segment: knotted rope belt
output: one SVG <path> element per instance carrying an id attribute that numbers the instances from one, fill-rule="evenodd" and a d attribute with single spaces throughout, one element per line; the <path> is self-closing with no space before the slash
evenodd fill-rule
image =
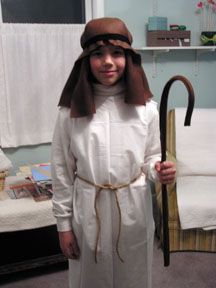
<path id="1" fill-rule="evenodd" d="M 128 183 L 124 184 L 116 185 L 108 184 L 104 184 L 102 185 L 94 183 L 78 175 L 76 177 L 88 184 L 95 187 L 96 191 L 94 203 L 94 207 L 96 215 L 97 223 L 97 228 L 98 226 L 97 232 L 95 248 L 95 261 L 97 264 L 97 260 L 98 244 L 101 231 L 101 222 L 98 207 L 97 209 L 97 204 L 100 194 L 103 189 L 107 189 L 113 192 L 114 192 L 115 198 L 116 203 L 119 216 L 119 220 L 118 235 L 116 243 L 116 252 L 121 262 L 124 262 L 119 252 L 119 243 L 121 232 L 121 220 L 122 222 L 121 210 L 118 198 L 117 191 L 122 188 L 124 188 L 135 182 L 141 176 L 143 172 L 141 170 L 140 173 L 133 179 Z"/>

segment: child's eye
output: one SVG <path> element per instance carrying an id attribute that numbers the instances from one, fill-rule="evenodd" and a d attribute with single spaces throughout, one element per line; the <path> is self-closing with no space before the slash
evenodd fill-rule
<path id="1" fill-rule="evenodd" d="M 114 55 L 121 55 L 119 56 L 124 55 L 124 51 L 121 49 L 115 49 L 113 52 Z"/>
<path id="2" fill-rule="evenodd" d="M 99 50 L 95 50 L 97 51 L 93 51 L 91 54 L 91 56 L 98 57 L 100 57 L 102 54 L 103 53 Z"/>

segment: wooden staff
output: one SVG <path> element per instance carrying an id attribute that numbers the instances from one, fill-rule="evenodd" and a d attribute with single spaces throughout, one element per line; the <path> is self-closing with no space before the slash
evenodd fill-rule
<path id="1" fill-rule="evenodd" d="M 183 76 L 178 75 L 171 78 L 166 84 L 163 91 L 160 104 L 160 129 L 161 151 L 161 162 L 166 161 L 166 152 L 167 118 L 167 108 L 168 96 L 170 88 L 173 83 L 178 80 L 184 84 L 188 91 L 188 105 L 186 114 L 185 119 L 184 126 L 190 126 L 191 118 L 194 106 L 194 93 L 193 88 L 190 82 Z M 169 238 L 168 215 L 168 203 L 167 188 L 165 184 L 162 184 L 162 210 L 163 232 L 163 246 L 164 262 L 164 266 L 169 266 L 170 262 L 170 257 Z"/>

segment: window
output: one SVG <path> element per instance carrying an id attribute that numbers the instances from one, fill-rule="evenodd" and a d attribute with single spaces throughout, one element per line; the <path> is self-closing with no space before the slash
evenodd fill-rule
<path id="1" fill-rule="evenodd" d="M 4 23 L 47 23 L 64 24 L 77 23 L 81 24 L 87 22 L 89 19 L 103 16 L 103 0 L 0 0 L 1 5 L 0 10 L 1 14 L 0 19 Z"/>
<path id="2" fill-rule="evenodd" d="M 93 18 L 103 17 L 103 0 L 69 0 L 26 0 L 0 0 L 0 90 L 0 145 L 4 148 L 32 145 L 51 142 L 52 138 L 55 121 L 58 111 L 57 105 L 59 100 L 59 96 L 67 80 L 73 64 L 81 52 L 80 41 L 80 37 L 82 33 L 86 22 Z M 49 114 L 46 109 L 41 109 L 41 107 L 49 107 Z M 25 112 L 32 108 L 31 113 Z M 73 9 L 70 4 L 74 3 Z M 7 25 L 6 21 L 12 23 Z M 77 12 L 72 12 L 74 8 Z M 61 23 L 67 23 L 65 26 Z"/>

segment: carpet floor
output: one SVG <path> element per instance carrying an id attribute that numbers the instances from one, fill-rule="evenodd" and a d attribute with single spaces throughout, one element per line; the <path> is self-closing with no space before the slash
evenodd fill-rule
<path id="1" fill-rule="evenodd" d="M 207 253 L 187 252 L 171 253 L 170 259 L 171 263 L 169 267 L 163 267 L 163 255 L 161 249 L 159 249 L 157 241 L 155 241 L 154 250 L 153 273 L 153 288 L 216 288 L 216 253 Z M 28 271 L 2 276 L 0 282 L 1 288 L 68 288 L 67 264 L 55 266 L 40 269 L 36 269 L 32 271 Z"/>

